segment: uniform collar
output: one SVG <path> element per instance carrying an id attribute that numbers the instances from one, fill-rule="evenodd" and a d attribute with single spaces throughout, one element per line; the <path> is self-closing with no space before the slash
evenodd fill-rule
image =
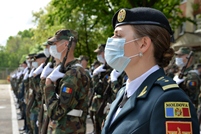
<path id="1" fill-rule="evenodd" d="M 129 83 L 127 79 L 126 85 L 126 89 L 125 89 L 127 93 L 127 97 L 128 97 L 132 96 L 142 83 L 148 76 L 160 68 L 158 67 L 160 66 L 156 65 L 154 66 L 146 72 L 137 78 L 133 80 L 130 82 Z"/>

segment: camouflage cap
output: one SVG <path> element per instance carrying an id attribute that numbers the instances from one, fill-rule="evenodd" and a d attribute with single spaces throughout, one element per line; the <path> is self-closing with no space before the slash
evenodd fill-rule
<path id="1" fill-rule="evenodd" d="M 54 42 L 62 40 L 69 40 L 69 39 L 72 35 L 74 37 L 73 41 L 76 42 L 77 42 L 78 38 L 78 33 L 72 30 L 69 30 L 63 29 L 58 31 L 57 31 L 53 37 L 49 39 L 48 38 L 48 43 L 51 42 L 53 43 Z"/>
<path id="2" fill-rule="evenodd" d="M 97 46 L 99 47 L 95 50 L 93 51 L 97 53 L 103 52 L 105 48 L 105 44 L 101 44 Z"/>
<path id="3" fill-rule="evenodd" d="M 78 59 L 80 61 L 84 60 L 88 61 L 90 59 L 86 56 L 82 55 L 80 55 Z"/>
<path id="4" fill-rule="evenodd" d="M 176 55 L 178 55 L 181 54 L 179 55 L 184 54 L 189 54 L 191 50 L 189 47 L 180 47 L 178 51 L 175 52 Z"/>

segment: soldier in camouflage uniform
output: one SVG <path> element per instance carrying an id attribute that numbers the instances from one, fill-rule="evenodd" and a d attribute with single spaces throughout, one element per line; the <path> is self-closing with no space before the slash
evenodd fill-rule
<path id="1" fill-rule="evenodd" d="M 60 30 L 55 33 L 55 36 L 48 40 L 54 44 L 50 46 L 50 54 L 54 57 L 62 61 L 62 64 L 56 67 L 46 79 L 44 91 L 47 105 L 48 116 L 51 118 L 49 119 L 56 124 L 50 124 L 52 128 L 52 133 L 55 134 L 85 134 L 86 130 L 87 107 L 88 97 L 88 91 L 90 79 L 87 75 L 83 67 L 79 64 L 78 60 L 74 58 L 74 52 L 77 40 L 77 33 L 72 30 Z M 55 89 L 59 89 L 59 93 L 57 96 Z M 54 82 L 55 82 L 60 79 L 59 83 L 55 85 Z M 67 61 L 63 60 L 68 53 L 66 60 Z M 72 42 L 70 41 L 72 36 L 73 38 Z M 73 44 L 71 46 L 69 42 Z"/>
<path id="2" fill-rule="evenodd" d="M 31 81 L 29 77 L 30 74 L 32 69 L 32 61 L 34 57 L 36 54 L 34 53 L 32 54 L 28 54 L 26 62 L 27 62 L 27 67 L 28 65 L 27 71 L 26 71 L 24 76 L 23 79 L 25 91 L 24 94 L 25 98 L 26 110 L 26 120 L 27 128 L 26 132 L 30 134 L 34 133 L 33 132 L 31 125 L 30 116 L 30 110 L 32 106 L 32 102 L 33 102 L 31 97 L 31 93 L 30 92 L 32 88 L 31 85 Z"/>
<path id="3" fill-rule="evenodd" d="M 104 111 L 101 111 L 102 115 L 98 115 L 97 113 L 99 109 L 104 98 L 103 95 L 105 91 L 108 84 L 109 77 L 112 70 L 112 68 L 108 65 L 106 63 L 104 58 L 104 54 L 105 44 L 102 44 L 98 46 L 98 48 L 93 52 L 97 53 L 97 60 L 103 65 L 101 65 L 94 70 L 93 73 L 92 79 L 93 89 L 95 93 L 94 95 L 90 109 L 90 115 L 92 118 L 95 114 L 95 120 L 93 126 L 94 124 L 94 132 L 91 133 L 100 134 L 101 130 L 101 125 L 106 116 L 107 115 L 102 112 Z"/>
<path id="4" fill-rule="evenodd" d="M 43 65 L 43 69 L 40 76 L 40 90 L 39 88 L 41 95 L 41 102 L 42 102 L 40 106 L 40 111 L 38 119 L 39 131 L 39 133 L 47 133 L 48 126 L 49 122 L 47 120 L 48 116 L 47 118 L 47 107 L 45 103 L 45 99 L 44 90 L 46 77 L 53 71 L 54 63 L 54 58 L 50 55 L 49 48 L 51 44 L 47 42 L 43 43 L 43 46 L 45 46 L 44 53 L 47 58 L 44 64 Z"/>
<path id="5" fill-rule="evenodd" d="M 33 74 L 30 78 L 32 83 L 33 88 L 31 89 L 33 89 L 32 94 L 34 97 L 33 105 L 32 106 L 30 111 L 31 113 L 30 117 L 31 121 L 31 126 L 33 130 L 33 134 L 38 134 L 38 127 L 36 121 L 37 123 L 38 116 L 40 109 L 40 107 L 42 103 L 42 95 L 40 91 L 40 85 L 39 87 L 40 79 L 40 75 L 42 71 L 44 62 L 45 62 L 46 58 L 47 57 L 43 54 L 45 53 L 38 53 L 38 54 L 34 56 L 34 61 L 32 62 L 32 66 L 35 68 L 33 72 Z"/>
<path id="6" fill-rule="evenodd" d="M 198 108 L 197 112 L 200 126 L 201 124 L 201 92 L 200 93 L 198 97 Z M 200 85 L 199 90 L 201 91 L 201 69 L 201 64 L 197 64 L 194 71 L 198 76 L 200 81 L 199 85 L 200 83 L 199 87 Z"/>
<path id="7" fill-rule="evenodd" d="M 175 75 L 173 79 L 174 79 L 179 86 L 179 87 L 183 89 L 184 91 L 189 97 L 197 110 L 198 106 L 198 98 L 200 91 L 200 80 L 198 74 L 193 71 L 193 56 L 189 59 L 187 59 L 188 56 L 191 50 L 189 47 L 182 47 L 177 51 L 175 52 L 176 56 L 175 63 L 180 69 L 180 71 Z M 187 64 L 186 68 L 186 70 L 184 72 L 184 76 L 181 80 L 181 78 L 179 78 L 179 73 L 180 75 L 182 68 Z M 188 65 L 187 62 L 187 60 L 189 60 Z"/>

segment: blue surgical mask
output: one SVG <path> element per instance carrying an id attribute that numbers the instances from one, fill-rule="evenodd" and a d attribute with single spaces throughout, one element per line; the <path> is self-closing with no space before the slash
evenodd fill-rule
<path id="1" fill-rule="evenodd" d="M 105 63 L 105 61 L 103 57 L 101 56 L 103 55 L 97 55 L 97 60 L 102 63 Z"/>
<path id="2" fill-rule="evenodd" d="M 181 68 L 185 65 L 183 61 L 183 58 L 175 58 L 175 64 L 179 67 Z"/>
<path id="3" fill-rule="evenodd" d="M 120 73 L 123 72 L 131 60 L 131 58 L 133 58 L 137 56 L 142 56 L 142 53 L 136 54 L 130 57 L 128 57 L 124 56 L 124 45 L 133 41 L 135 41 L 139 39 L 130 40 L 132 41 L 125 42 L 125 39 L 123 38 L 108 38 L 105 49 L 105 59 L 108 65 L 120 72 Z"/>

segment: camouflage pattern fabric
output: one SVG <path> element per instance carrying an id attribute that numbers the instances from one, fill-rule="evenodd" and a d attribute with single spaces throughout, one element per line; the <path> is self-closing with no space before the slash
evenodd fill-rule
<path id="1" fill-rule="evenodd" d="M 179 85 L 189 97 L 192 102 L 197 110 L 198 106 L 198 97 L 200 93 L 200 80 L 198 74 L 197 74 L 194 72 L 188 71 L 188 72 L 185 78 L 184 82 L 183 82 L 180 84 Z"/>
<path id="2" fill-rule="evenodd" d="M 105 65 L 105 67 L 106 71 L 98 74 L 98 75 L 93 76 L 92 80 L 93 88 L 93 89 L 95 93 L 93 98 L 92 103 L 90 107 L 90 111 L 94 113 L 95 113 L 95 125 L 94 123 L 95 133 L 98 134 L 99 134 L 101 130 L 101 125 L 106 116 L 107 115 L 103 113 L 102 116 L 97 115 L 96 113 L 100 107 L 103 101 L 103 99 L 105 99 L 103 95 L 107 87 L 111 71 L 112 71 L 112 68 L 107 65 Z"/>
<path id="3" fill-rule="evenodd" d="M 123 83 L 124 85 L 128 77 L 127 76 L 125 72 L 124 72 L 118 77 L 117 81 L 113 81 L 111 84 L 112 91 L 112 95 L 110 99 L 110 103 L 114 101 L 116 97 L 117 93 L 119 90 L 119 88 L 120 90 L 123 85 Z"/>
<path id="4" fill-rule="evenodd" d="M 56 96 L 55 89 L 56 88 L 54 84 L 46 86 L 44 91 L 45 93 L 46 102 L 48 103 L 48 115 L 51 119 L 51 123 L 54 122 L 54 124 L 52 128 L 53 129 L 52 133 L 55 134 L 66 134 L 70 133 L 85 134 L 86 132 L 86 122 L 88 107 L 88 90 L 86 89 L 89 89 L 90 79 L 86 73 L 86 72 L 81 66 L 77 66 L 78 62 L 77 60 L 74 60 L 67 64 L 66 69 L 67 70 L 64 77 L 60 80 L 59 85 L 57 85 L 59 90 L 60 91 L 58 95 L 59 97 Z M 68 115 L 66 114 L 72 110 L 72 109 L 80 110 L 84 110 L 81 117 Z"/>

